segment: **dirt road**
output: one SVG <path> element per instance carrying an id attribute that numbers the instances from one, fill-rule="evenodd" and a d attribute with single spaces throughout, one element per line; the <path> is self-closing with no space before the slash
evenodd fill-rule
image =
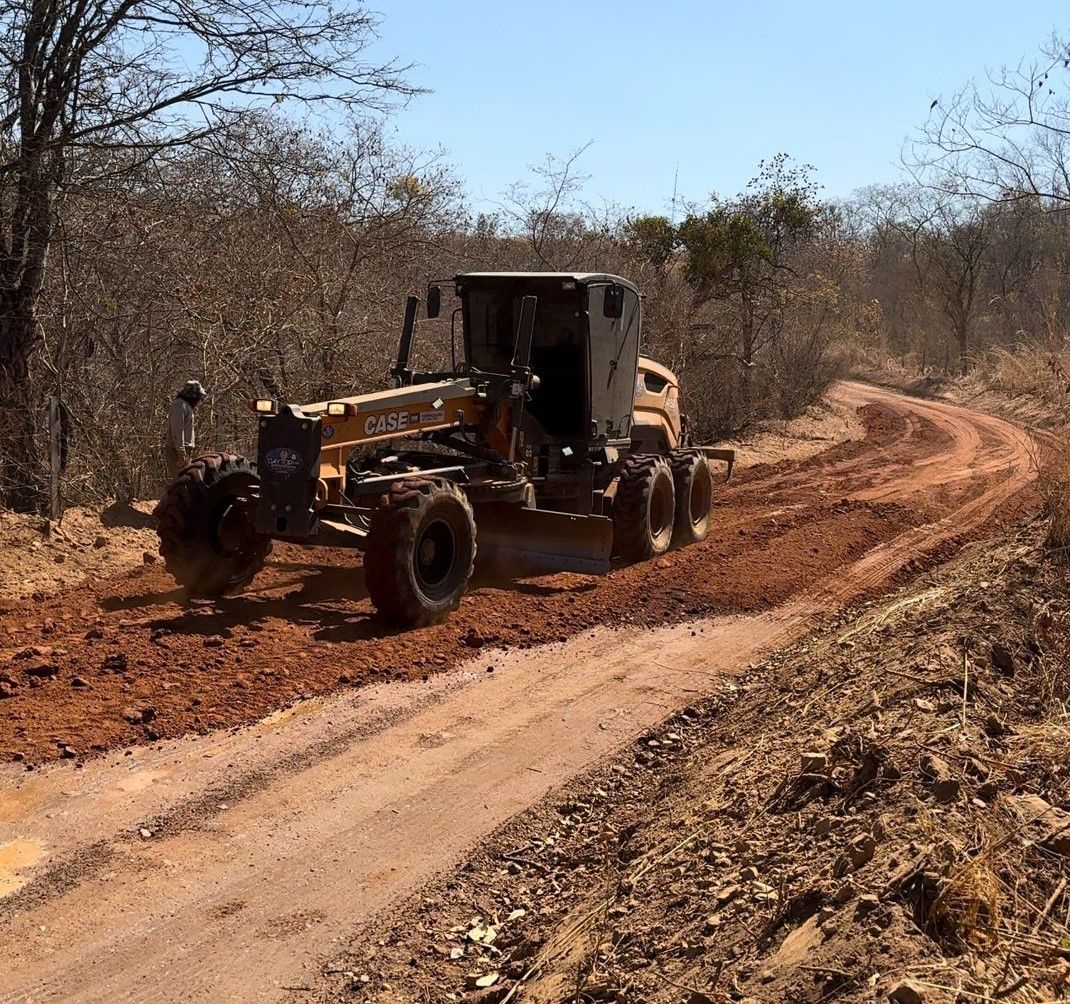
<path id="1" fill-rule="evenodd" d="M 684 703 L 725 684 L 725 676 L 853 599 L 873 591 L 1031 504 L 1031 442 L 1026 434 L 996 419 L 859 385 L 843 385 L 837 397 L 864 410 L 868 435 L 798 465 L 751 470 L 719 498 L 716 539 L 648 566 L 618 570 L 606 580 L 561 576 L 511 589 L 485 587 L 467 599 L 461 616 L 444 626 L 400 636 L 382 635 L 362 598 L 337 599 L 333 589 L 354 577 L 344 556 L 325 572 L 311 572 L 285 553 L 256 594 L 214 606 L 182 608 L 156 566 L 33 605 L 11 605 L 2 617 L 12 695 L 0 702 L 0 747 L 42 760 L 66 749 L 106 748 L 267 717 L 248 728 L 115 750 L 90 760 L 29 773 L 11 764 L 0 782 L 0 1000 L 277 1000 L 309 984 L 321 960 L 350 929 L 461 856 L 495 826 Z M 339 678 L 368 685 L 268 712 L 299 695 L 337 690 Z M 51 667 L 27 684 L 20 666 Z"/>

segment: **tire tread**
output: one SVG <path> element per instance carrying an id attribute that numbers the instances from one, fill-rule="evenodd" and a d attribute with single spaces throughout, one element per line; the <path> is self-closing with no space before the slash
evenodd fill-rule
<path id="1" fill-rule="evenodd" d="M 613 503 L 614 549 L 620 557 L 629 562 L 645 560 L 660 552 L 655 548 L 648 522 L 650 497 L 658 471 L 663 469 L 671 471 L 665 456 L 658 454 L 632 454 L 623 462 Z"/>
<path id="2" fill-rule="evenodd" d="M 676 508 L 672 543 L 675 548 L 704 540 L 708 534 L 709 526 L 709 513 L 700 528 L 692 526 L 690 518 L 690 494 L 692 482 L 699 468 L 705 468 L 706 476 L 710 478 L 710 473 L 708 463 L 700 451 L 692 449 L 676 449 L 669 454 L 669 461 L 673 476 L 676 495 Z"/>
<path id="3" fill-rule="evenodd" d="M 369 595 L 377 611 L 391 623 L 409 627 L 426 625 L 440 621 L 459 605 L 464 588 L 448 602 L 429 610 L 413 590 L 407 564 L 398 559 L 412 545 L 425 506 L 435 494 L 447 493 L 457 501 L 466 515 L 472 538 L 470 561 L 464 577 L 465 587 L 473 572 L 475 557 L 475 524 L 472 508 L 464 494 L 454 483 L 447 480 L 425 477 L 411 477 L 394 482 L 372 514 L 367 549 L 364 556 L 365 580 Z"/>
<path id="4" fill-rule="evenodd" d="M 152 513 L 157 521 L 158 549 L 167 571 L 194 597 L 215 597 L 241 589 L 250 582 L 261 569 L 272 548 L 271 539 L 265 538 L 259 541 L 250 561 L 240 578 L 222 577 L 220 560 L 198 539 L 203 530 L 203 515 L 197 511 L 206 504 L 210 492 L 232 474 L 255 474 L 255 466 L 243 458 L 232 453 L 220 452 L 201 455 L 184 467 L 172 482 Z"/>

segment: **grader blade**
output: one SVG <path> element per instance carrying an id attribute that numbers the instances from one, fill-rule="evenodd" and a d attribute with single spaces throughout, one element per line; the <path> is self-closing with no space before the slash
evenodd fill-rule
<path id="1" fill-rule="evenodd" d="M 477 559 L 481 572 L 495 577 L 515 578 L 566 571 L 599 575 L 609 572 L 613 538 L 612 520 L 601 516 L 588 516 L 503 505 L 480 506 L 476 513 L 477 535 Z"/>

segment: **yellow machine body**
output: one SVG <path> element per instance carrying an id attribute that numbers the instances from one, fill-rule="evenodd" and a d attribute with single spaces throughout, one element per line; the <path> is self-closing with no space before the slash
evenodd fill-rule
<path id="1" fill-rule="evenodd" d="M 667 451 L 674 449 L 679 445 L 682 437 L 682 424 L 678 382 L 674 374 L 666 367 L 646 357 L 639 356 L 633 414 L 632 440 L 644 448 L 653 449 L 657 447 Z"/>
<path id="2" fill-rule="evenodd" d="M 300 406 L 305 415 L 320 419 L 322 442 L 320 457 L 319 476 L 326 489 L 320 501 L 333 504 L 341 501 L 347 464 L 352 453 L 370 445 L 420 433 L 469 428 L 481 424 L 486 412 L 486 399 L 466 380 L 451 380 L 408 386 Z M 488 441 L 497 448 L 506 449 L 508 439 L 504 427 L 493 427 L 488 432 Z M 343 414 L 331 413 L 343 409 Z"/>

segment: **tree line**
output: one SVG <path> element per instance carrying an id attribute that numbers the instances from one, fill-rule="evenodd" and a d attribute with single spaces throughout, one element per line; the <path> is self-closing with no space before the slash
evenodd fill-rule
<path id="1" fill-rule="evenodd" d="M 474 213 L 465 200 L 463 178 L 442 156 L 406 149 L 383 129 L 389 103 L 411 95 L 402 67 L 367 62 L 375 21 L 359 5 L 339 14 L 327 4 L 128 3 L 21 0 L 0 15 L 0 51 L 7 73 L 0 137 L 0 501 L 29 510 L 45 499 L 43 402 L 52 395 L 64 405 L 69 500 L 151 497 L 160 490 L 163 415 L 175 390 L 187 376 L 202 380 L 211 393 L 199 416 L 201 444 L 246 451 L 251 447 L 247 400 L 267 394 L 301 402 L 384 387 L 405 297 L 431 279 L 469 270 L 518 269 L 608 271 L 631 277 L 645 293 L 646 351 L 678 372 L 696 432 L 707 439 L 740 434 L 756 421 L 799 414 L 843 372 L 889 359 L 916 372 L 963 373 L 993 347 L 1061 354 L 1070 302 L 1067 165 L 1070 105 L 1058 89 L 1070 81 L 1066 45 L 1053 38 L 1036 60 L 940 103 L 904 151 L 907 181 L 836 201 L 823 198 L 813 170 L 781 154 L 760 165 L 744 190 L 652 215 L 588 202 L 580 151 L 536 165 L 488 212 Z M 449 319 L 420 322 L 417 346 L 431 365 L 449 356 Z M 326 121 L 309 113 L 322 104 L 334 109 Z M 204 62 L 188 70 L 193 42 Z"/>

